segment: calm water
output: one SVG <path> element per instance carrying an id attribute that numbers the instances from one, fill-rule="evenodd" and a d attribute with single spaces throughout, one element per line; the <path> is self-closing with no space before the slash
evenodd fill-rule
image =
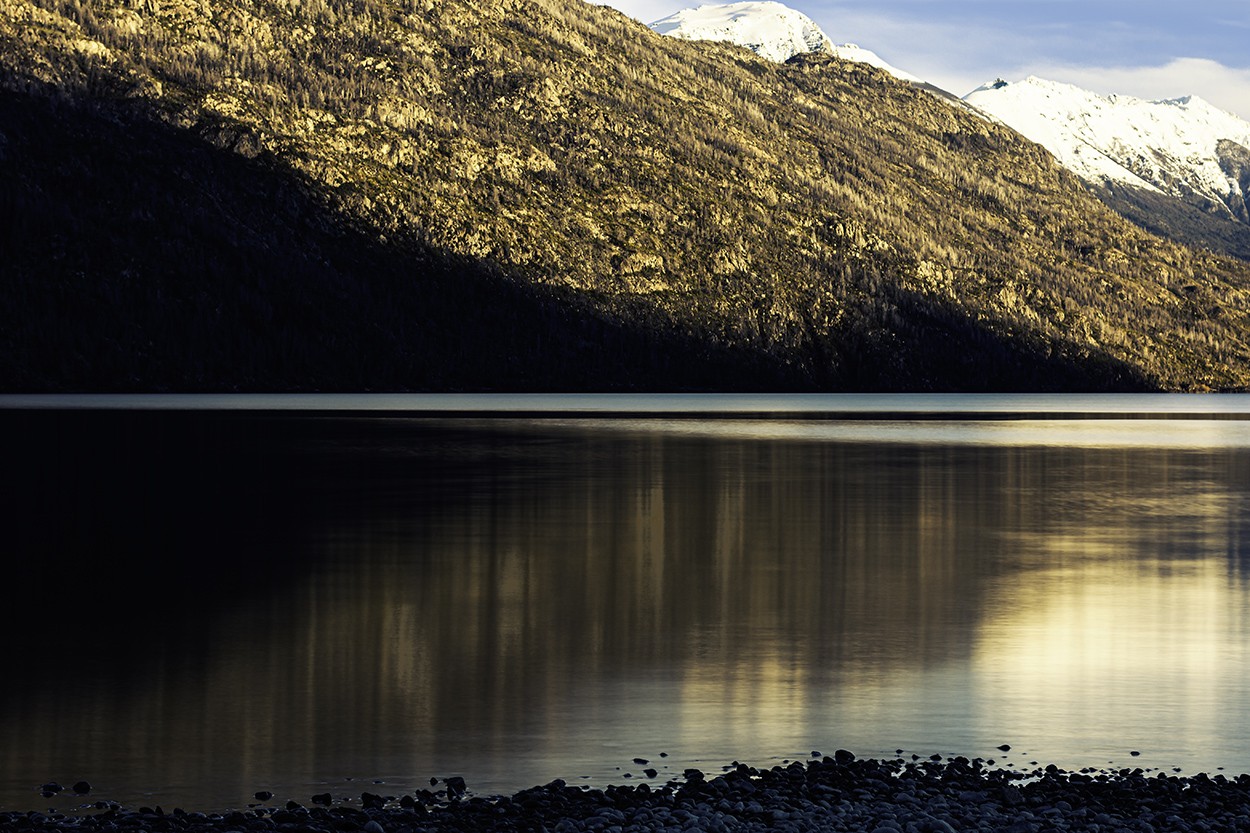
<path id="1" fill-rule="evenodd" d="M 598 784 L 646 780 L 634 757 L 648 758 L 663 780 L 691 765 L 713 770 L 735 759 L 763 766 L 845 746 L 862 755 L 956 753 L 1005 761 L 1250 771 L 1250 401 L 1242 397 L 1119 399 L 854 399 L 852 414 L 813 419 L 830 400 L 719 402 L 717 418 L 681 418 L 618 405 L 524 419 L 185 411 L 36 411 L 0 410 L 5 489 L 0 714 L 0 808 L 74 807 L 72 798 L 42 799 L 34 789 L 47 780 L 93 782 L 93 797 L 198 809 L 243 806 L 259 788 L 306 803 L 312 793 L 402 792 L 457 773 L 479 792 L 509 791 L 560 777 Z M 1058 418 L 1079 407 L 1100 419 Z M 771 419 L 743 419 L 738 412 L 779 412 Z"/>

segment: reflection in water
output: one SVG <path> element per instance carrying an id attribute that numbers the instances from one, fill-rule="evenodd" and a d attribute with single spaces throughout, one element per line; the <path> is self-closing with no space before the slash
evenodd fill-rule
<path id="1" fill-rule="evenodd" d="M 20 672 L 0 699 L 0 806 L 45 806 L 31 788 L 47 779 L 89 779 L 108 797 L 194 806 L 238 806 L 260 787 L 303 801 L 328 783 L 337 795 L 357 795 L 379 778 L 397 792 L 458 772 L 479 790 L 507 790 L 580 774 L 600 782 L 643 777 L 633 757 L 650 758 L 664 779 L 694 762 L 769 761 L 843 746 L 867 755 L 907 750 L 990 756 L 1000 742 L 1061 765 L 1101 764 L 1141 748 L 1140 765 L 1250 769 L 1246 583 L 1243 564 L 1250 448 L 1229 443 L 1179 450 L 1145 442 L 1103 447 L 922 442 L 875 443 L 845 438 L 764 439 L 603 423 L 468 423 L 368 420 L 237 421 L 208 433 L 228 450 L 181 476 L 219 478 L 191 492 L 201 509 L 155 538 L 143 525 L 185 503 L 180 492 L 136 487 L 155 463 L 130 461 L 109 511 L 125 519 L 70 536 L 46 526 L 14 537 L 30 553 L 60 547 L 80 571 L 94 574 L 92 553 L 142 552 L 111 579 L 106 601 L 84 594 L 52 615 L 93 640 L 5 654 Z M 184 560 L 160 573 L 187 601 L 143 614 L 151 560 Z M 84 493 L 44 474 L 35 491 L 68 519 L 83 511 Z M 220 495 L 250 482 L 246 509 Z M 186 452 L 166 437 L 156 457 L 167 462 Z M 140 613 L 123 627 L 113 623 L 122 608 Z M 1154 423 L 1135 420 L 1122 430 L 1150 432 Z M 262 433 L 261 445 L 229 438 Z"/>
<path id="2" fill-rule="evenodd" d="M 1019 542 L 1020 560 L 1034 562 L 1028 581 L 1005 580 L 993 592 L 1003 603 L 983 624 L 975 661 L 984 699 L 1025 735 L 1040 738 L 1032 751 L 1045 757 L 1062 754 L 1089 759 L 1123 753 L 1125 744 L 1148 746 L 1158 762 L 1197 760 L 1209 767 L 1227 762 L 1244 767 L 1250 736 L 1243 712 L 1249 703 L 1246 672 L 1250 665 L 1250 617 L 1240 565 L 1220 555 L 1240 551 L 1239 527 L 1229 525 L 1245 500 L 1212 484 L 1162 484 L 1158 492 L 1171 489 L 1167 499 L 1107 502 L 1096 516 L 1086 514 L 1047 535 L 1028 536 Z"/>

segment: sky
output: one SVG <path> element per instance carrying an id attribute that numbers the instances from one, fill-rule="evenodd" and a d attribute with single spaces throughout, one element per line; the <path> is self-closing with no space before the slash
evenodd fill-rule
<path id="1" fill-rule="evenodd" d="M 853 42 L 873 51 L 889 63 L 960 96 L 997 77 L 1013 82 L 1032 75 L 1077 85 L 1105 95 L 1111 93 L 1156 99 L 1195 95 L 1250 121 L 1250 3 L 1245 0 L 1184 0 L 1175 3 L 1152 0 L 782 0 L 815 20 L 835 43 Z M 612 0 L 611 5 L 646 23 L 701 3 L 697 0 Z"/>

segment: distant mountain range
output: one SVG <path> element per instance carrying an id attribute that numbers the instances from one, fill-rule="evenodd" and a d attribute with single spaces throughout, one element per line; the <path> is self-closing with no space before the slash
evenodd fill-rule
<path id="1" fill-rule="evenodd" d="M 0 12 L 0 390 L 833 390 L 1250 390 L 1250 263 L 1153 235 L 1111 210 L 1045 149 L 1009 127 L 872 62 L 842 60 L 836 47 L 770 9 L 769 33 L 796 28 L 804 52 L 778 63 L 731 44 L 666 37 L 612 9 L 578 0 L 170 0 L 5 0 Z M 1109 187 L 1202 213 L 1168 194 L 1118 182 Z"/>
<path id="2" fill-rule="evenodd" d="M 994 81 L 966 95 L 963 100 L 1046 147 L 1064 165 L 1100 191 L 1111 205 L 1146 227 L 1191 244 L 1204 245 L 1250 259 L 1250 122 L 1218 109 L 1196 96 L 1154 101 L 1119 95 L 1102 96 L 1072 85 L 1031 77 L 1019 82 Z"/>
<path id="3" fill-rule="evenodd" d="M 1032 77 L 1015 83 L 999 80 L 983 85 L 962 98 L 978 112 L 1007 125 L 1047 148 L 1063 165 L 1083 179 L 1112 206 L 1149 229 L 1193 245 L 1205 246 L 1250 260 L 1250 123 L 1194 97 L 1150 102 L 1127 96 L 1102 96 L 1075 86 Z M 746 47 L 771 60 L 782 62 L 800 54 L 817 51 L 880 67 L 903 80 L 922 83 L 916 76 L 889 65 L 873 52 L 851 44 L 837 46 L 811 18 L 778 2 L 751 0 L 723 5 L 705 5 L 682 11 L 651 24 L 656 31 L 676 37 L 725 41 Z"/>

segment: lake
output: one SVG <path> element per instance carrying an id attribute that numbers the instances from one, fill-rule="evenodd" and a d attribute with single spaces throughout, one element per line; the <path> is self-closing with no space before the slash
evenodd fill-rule
<path id="1" fill-rule="evenodd" d="M 478 793 L 508 792 L 561 777 L 572 783 L 662 783 L 692 766 L 713 772 L 736 760 L 763 767 L 845 747 L 862 756 L 963 755 L 1004 763 L 1250 772 L 1250 396 L 920 397 L 0 397 L 6 636 L 0 649 L 0 809 L 71 809 L 97 799 L 192 809 L 244 807 L 260 789 L 306 804 L 313 793 L 399 795 L 458 774 Z M 91 796 L 39 796 L 41 783 L 91 782 Z"/>

